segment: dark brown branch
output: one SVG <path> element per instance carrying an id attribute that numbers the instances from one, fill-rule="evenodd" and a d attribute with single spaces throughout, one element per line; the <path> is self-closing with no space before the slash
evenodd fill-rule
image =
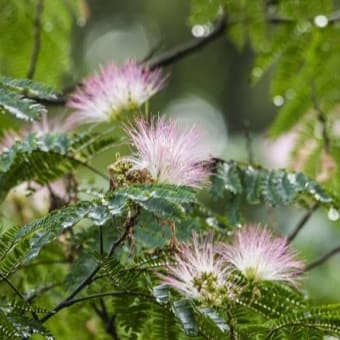
<path id="1" fill-rule="evenodd" d="M 194 39 L 182 45 L 171 51 L 167 52 L 157 60 L 149 64 L 151 68 L 161 67 L 164 67 L 174 63 L 191 54 L 198 51 L 218 38 L 224 34 L 226 28 L 226 24 L 225 20 L 220 20 L 212 32 L 204 38 Z"/>
<path id="2" fill-rule="evenodd" d="M 98 170 L 90 165 L 86 162 L 84 162 L 75 158 L 71 156 L 67 156 L 68 159 L 86 168 L 94 173 L 98 175 L 107 181 L 110 181 L 110 178 L 103 173 Z"/>
<path id="3" fill-rule="evenodd" d="M 41 323 L 44 323 L 62 309 L 70 305 L 70 301 L 72 301 L 75 296 L 79 293 L 86 287 L 93 282 L 93 280 L 98 271 L 100 270 L 101 266 L 99 263 L 92 271 L 74 290 L 71 294 L 57 305 L 53 310 L 49 312 L 43 317 L 40 320 Z M 129 215 L 127 219 L 124 224 L 124 230 L 122 234 L 112 245 L 110 250 L 108 254 L 109 257 L 112 256 L 117 247 L 124 242 L 131 233 L 131 229 L 135 223 L 136 220 L 139 214 L 139 210 L 132 216 Z"/>
<path id="4" fill-rule="evenodd" d="M 316 93 L 315 85 L 313 82 L 312 87 L 312 99 L 314 110 L 315 110 L 317 114 L 317 118 L 320 123 L 322 128 L 321 133 L 322 131 L 322 137 L 324 145 L 324 149 L 328 154 L 330 150 L 330 140 L 327 129 L 327 121 L 326 117 L 319 104 Z"/>
<path id="5" fill-rule="evenodd" d="M 252 136 L 250 130 L 250 125 L 249 121 L 245 121 L 244 124 L 244 132 L 246 143 L 246 148 L 248 163 L 250 164 L 254 164 L 254 158 L 253 147 L 253 143 Z"/>
<path id="6" fill-rule="evenodd" d="M 41 19 L 43 11 L 44 0 L 37 0 L 36 11 L 34 21 L 34 27 L 33 40 L 34 38 L 32 53 L 31 55 L 29 68 L 27 74 L 27 78 L 29 79 L 33 79 L 35 73 L 41 45 Z"/>
<path id="7" fill-rule="evenodd" d="M 96 313 L 102 321 L 105 327 L 106 332 L 111 336 L 113 340 L 119 340 L 120 338 L 117 332 L 115 321 L 117 316 L 113 315 L 109 315 L 104 301 L 102 297 L 99 301 L 100 307 L 98 306 L 93 302 L 91 305 L 95 311 Z"/>
<path id="8" fill-rule="evenodd" d="M 130 291 L 114 291 L 112 292 L 104 292 L 90 295 L 78 298 L 71 299 L 64 303 L 63 307 L 59 309 L 62 309 L 68 307 L 74 304 L 78 303 L 95 299 L 97 299 L 110 296 L 122 296 L 126 295 L 130 296 L 134 296 L 147 299 L 154 301 L 154 298 L 150 295 L 138 292 Z"/>
<path id="9" fill-rule="evenodd" d="M 198 51 L 219 37 L 223 35 L 226 25 L 224 20 L 221 20 L 216 26 L 214 30 L 207 36 L 199 39 L 196 38 L 176 48 L 165 53 L 156 60 L 149 65 L 151 69 L 158 67 L 164 67 L 174 63 L 191 54 Z M 52 100 L 44 100 L 37 98 L 31 97 L 29 98 L 34 99 L 43 104 L 48 105 L 64 105 L 67 100 L 67 94 L 74 90 L 75 85 L 64 91 L 64 94 L 57 98 Z M 147 57 L 149 58 L 153 55 L 155 51 L 153 49 Z"/>
<path id="10" fill-rule="evenodd" d="M 299 221 L 291 233 L 287 238 L 288 243 L 290 243 L 295 239 L 298 234 L 302 229 L 308 221 L 312 215 L 317 209 L 319 207 L 319 203 L 315 203 L 305 214 Z"/>
<path id="11" fill-rule="evenodd" d="M 65 285 L 64 284 L 63 280 L 62 282 L 53 283 L 43 287 L 27 296 L 26 297 L 26 302 L 30 303 L 34 302 L 32 301 L 37 298 L 42 296 L 45 293 L 56 287 Z"/>
<path id="12" fill-rule="evenodd" d="M 321 265 L 329 259 L 340 252 L 340 246 L 338 246 L 333 249 L 318 259 L 312 262 L 308 265 L 306 266 L 305 271 L 308 271 L 313 269 L 316 267 Z"/>
<path id="13" fill-rule="evenodd" d="M 31 304 L 30 302 L 25 300 L 25 298 L 20 292 L 9 279 L 5 276 L 1 274 L 0 273 L 0 278 L 3 279 L 6 283 L 19 298 L 23 301 L 29 303 L 27 304 Z M 33 317 L 35 320 L 39 320 L 38 315 L 34 312 L 32 311 L 31 313 Z"/>
<path id="14" fill-rule="evenodd" d="M 237 22 L 230 22 L 226 23 L 225 19 L 221 19 L 217 24 L 213 31 L 203 38 L 196 38 L 176 48 L 165 53 L 153 62 L 150 63 L 150 68 L 163 67 L 168 66 L 200 50 L 224 34 L 227 27 L 236 23 Z M 60 97 L 52 100 L 47 100 L 31 97 L 30 98 L 47 105 L 64 105 L 67 100 L 67 95 L 75 89 L 78 84 L 74 84 L 64 91 Z M 286 24 L 293 23 L 295 19 L 274 16 L 270 16 L 265 20 L 271 24 Z M 328 22 L 331 24 L 340 21 L 340 14 L 337 12 L 328 16 Z M 151 50 L 149 55 L 145 58 L 149 58 L 155 53 L 156 48 Z M 313 18 L 309 20 L 313 22 Z"/>

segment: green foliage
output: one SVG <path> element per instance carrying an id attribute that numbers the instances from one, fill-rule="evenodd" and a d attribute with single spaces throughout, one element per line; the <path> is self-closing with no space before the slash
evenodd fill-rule
<path id="1" fill-rule="evenodd" d="M 291 205 L 295 203 L 303 202 L 306 204 L 311 201 L 317 202 L 327 207 L 332 206 L 337 204 L 333 197 L 329 194 L 315 181 L 307 177 L 302 172 L 290 172 L 286 170 L 270 170 L 260 167 L 232 161 L 218 163 L 216 174 L 213 178 L 212 193 L 218 197 L 223 197 L 226 191 L 234 195 L 241 195 L 251 204 L 256 204 L 265 203 L 271 206 L 284 205 Z"/>
<path id="2" fill-rule="evenodd" d="M 305 311 L 301 311 L 297 313 L 287 313 L 283 316 L 275 320 L 268 322 L 267 325 L 271 330 L 270 333 L 270 339 L 274 338 L 274 335 L 280 331 L 280 330 L 294 327 L 299 326 L 300 328 L 321 330 L 330 335 L 339 336 L 340 334 L 340 322 L 339 305 L 330 305 L 328 306 L 323 306 L 313 307 Z"/>
<path id="3" fill-rule="evenodd" d="M 19 119 L 31 121 L 37 119 L 41 113 L 46 112 L 44 106 L 32 100 L 28 99 L 22 99 L 21 96 L 14 92 L 0 87 L 0 113 L 13 115 Z"/>
<path id="4" fill-rule="evenodd" d="M 36 99 L 49 100 L 56 100 L 60 94 L 55 89 L 51 87 L 35 81 L 28 79 L 16 79 L 3 76 L 0 76 L 0 87 L 17 93 L 24 96 L 33 97 Z"/>
<path id="5" fill-rule="evenodd" d="M 53 133 L 45 134 L 40 136 L 32 133 L 25 140 L 16 142 L 11 148 L 3 152 L 0 156 L 0 199 L 4 199 L 7 193 L 11 188 L 20 183 L 31 180 L 41 184 L 45 184 L 64 175 L 74 168 L 87 162 L 92 156 L 113 143 L 114 139 L 110 138 L 104 139 L 99 142 L 94 140 L 99 135 L 85 133 L 78 136 L 67 135 L 62 133 Z M 87 144 L 92 139 L 92 144 Z"/>
<path id="6" fill-rule="evenodd" d="M 37 321 L 37 313 L 44 313 L 48 312 L 44 309 L 39 307 L 36 307 L 23 301 L 6 301 L 2 299 L 0 301 L 0 335 L 5 339 L 21 339 L 28 336 L 32 334 L 41 334 L 44 338 L 49 340 L 54 339 L 50 332 L 43 326 Z M 34 319 L 28 317 L 28 313 L 33 315 Z"/>
<path id="7" fill-rule="evenodd" d="M 25 261 L 29 261 L 38 255 L 42 247 L 54 240 L 56 237 L 82 220 L 86 218 L 92 220 L 96 226 L 101 226 L 105 224 L 114 217 L 122 216 L 127 210 L 130 205 L 137 206 L 148 211 L 158 218 L 174 219 L 175 220 L 184 215 L 184 209 L 183 204 L 195 202 L 195 197 L 191 189 L 181 188 L 173 186 L 155 185 L 141 185 L 121 189 L 108 193 L 105 198 L 92 201 L 84 201 L 80 202 L 75 205 L 71 205 L 52 212 L 48 215 L 25 225 L 18 232 L 15 237 L 15 241 L 19 242 L 25 239 L 30 239 L 30 248 L 25 257 Z M 162 195 L 159 201 L 155 200 L 161 193 Z"/>
<path id="8" fill-rule="evenodd" d="M 294 313 L 306 307 L 306 302 L 301 294 L 296 290 L 287 286 L 273 283 L 268 283 L 264 282 L 256 285 L 246 287 L 237 301 L 238 304 L 256 312 L 263 316 L 264 318 L 269 319 L 276 318 L 289 312 Z"/>
<path id="9" fill-rule="evenodd" d="M 235 1 L 221 0 L 212 2 L 207 0 L 192 0 L 192 23 L 202 24 L 213 21 L 220 16 L 224 15 L 227 21 L 226 31 L 229 36 L 238 47 L 244 47 L 249 40 L 256 54 L 256 58 L 252 73 L 253 81 L 259 80 L 267 70 L 273 69 L 273 78 L 271 86 L 272 98 L 279 97 L 278 102 L 283 105 L 271 128 L 271 135 L 276 137 L 293 128 L 308 113 L 317 105 L 327 115 L 333 114 L 336 106 L 340 100 L 339 91 L 335 90 L 340 86 L 337 71 L 340 67 L 339 54 L 339 30 L 336 4 L 331 1 L 312 1 L 306 0 L 300 1 L 286 0 L 271 2 L 257 0 Z M 326 19 L 325 26 L 319 24 L 316 18 L 321 15 L 321 20 Z"/>
<path id="10" fill-rule="evenodd" d="M 17 268 L 25 255 L 29 249 L 29 243 L 25 240 L 20 239 L 15 245 L 15 237 L 17 233 L 21 228 L 14 226 L 0 234 L 0 282 L 4 279 Z"/>
<path id="11" fill-rule="evenodd" d="M 46 100 L 56 100 L 60 94 L 50 87 L 34 81 L 25 79 L 16 79 L 3 76 L 0 76 L 0 113 L 10 114 L 15 116 L 16 118 L 24 120 L 31 121 L 38 119 L 41 113 L 46 113 L 47 111 L 43 105 L 34 100 L 30 99 L 30 98 Z"/>
<path id="12" fill-rule="evenodd" d="M 63 336 L 61 327 L 75 319 L 76 330 L 82 328 L 89 338 L 148 339 L 290 339 L 322 339 L 328 335 L 340 336 L 340 308 L 338 304 L 317 306 L 297 288 L 282 282 L 250 281 L 233 269 L 229 283 L 235 285 L 234 295 L 219 296 L 208 305 L 199 298 L 193 298 L 161 284 L 166 265 L 175 261 L 174 254 L 182 249 L 177 242 L 187 242 L 194 229 L 204 233 L 213 230 L 216 241 L 227 243 L 240 219 L 242 204 L 312 207 L 317 204 L 338 212 L 339 171 L 340 157 L 338 132 L 333 129 L 339 119 L 333 114 L 340 100 L 340 79 L 336 71 L 340 69 L 339 19 L 336 13 L 336 3 L 332 1 L 289 0 L 269 1 L 192 0 L 191 24 L 203 25 L 209 31 L 217 20 L 223 20 L 229 39 L 240 49 L 250 44 L 256 56 L 251 78 L 255 83 L 267 70 L 273 72 L 272 95 L 277 106 L 283 104 L 271 129 L 271 134 L 276 137 L 301 124 L 295 156 L 299 161 L 299 151 L 312 140 L 312 150 L 302 162 L 303 173 L 283 169 L 273 170 L 236 161 L 217 161 L 213 172 L 210 191 L 197 198 L 197 190 L 188 187 L 164 184 L 132 184 L 123 177 L 122 186 L 112 185 L 108 192 L 97 188 L 97 181 L 92 182 L 93 190 L 89 190 L 75 171 L 82 166 L 105 179 L 107 187 L 114 182 L 114 173 L 110 173 L 111 178 L 90 165 L 92 159 L 113 146 L 119 146 L 115 136 L 94 132 L 96 126 L 81 134 L 49 133 L 42 135 L 32 133 L 15 143 L 0 155 L 0 200 L 4 200 L 11 189 L 22 182 L 38 184 L 48 189 L 54 180 L 73 175 L 74 187 L 68 183 L 67 194 L 74 194 L 69 200 L 63 197 L 56 203 L 51 189 L 47 194 L 52 202 L 47 215 L 0 230 L 0 288 L 6 298 L 0 298 L 0 339 L 34 338 L 36 333 L 45 339 L 53 339 L 50 329 Z M 64 74 L 71 68 L 69 39 L 72 26 L 77 22 L 81 1 L 22 0 L 0 1 L 1 16 L 0 31 L 10 30 L 15 23 L 13 34 L 1 36 L 0 47 L 0 77 L 0 112 L 28 121 L 35 121 L 47 110 L 41 103 L 55 103 L 61 95 L 47 84 L 60 85 Z M 198 258 L 203 277 L 209 274 L 209 285 L 204 287 L 198 276 L 191 283 L 189 274 L 179 278 L 192 284 L 199 296 L 201 289 L 210 289 L 220 279 L 205 266 L 204 258 Z M 228 217 L 217 214 L 206 206 L 206 200 L 212 196 L 228 207 Z M 36 66 L 34 77 L 45 83 L 23 78 Z M 84 200 L 83 192 L 95 197 L 91 200 Z M 37 31 L 41 23 L 40 50 Z M 194 44 L 189 47 L 195 49 L 205 44 Z M 175 59 L 187 54 L 181 50 Z M 38 62 L 32 66 L 34 53 Z M 56 322 L 44 323 L 53 317 Z M 85 186 L 81 192 L 77 184 Z M 321 179 L 325 187 L 316 181 Z"/>
<path id="13" fill-rule="evenodd" d="M 43 2 L 41 38 L 40 51 L 38 56 L 38 60 L 35 78 L 52 85 L 59 85 L 64 72 L 69 70 L 71 66 L 70 57 L 70 47 L 69 40 L 71 36 L 71 29 L 76 20 L 80 19 L 80 0 L 72 0 L 58 1 L 48 0 Z M 11 34 L 2 34 L 0 38 L 0 58 L 2 61 L 0 68 L 0 73 L 14 77 L 22 78 L 26 76 L 28 71 L 33 51 L 34 31 L 37 1 L 32 0 L 24 1 L 19 0 L 7 1 L 2 0 L 0 3 L 2 18 L 0 25 L 0 32 L 11 32 Z M 20 53 L 18 53 L 18 46 L 20 46 Z M 53 39 L 50 37 L 53 33 Z"/>

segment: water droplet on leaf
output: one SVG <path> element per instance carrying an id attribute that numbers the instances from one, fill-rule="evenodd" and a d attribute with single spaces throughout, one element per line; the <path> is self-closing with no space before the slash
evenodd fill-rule
<path id="1" fill-rule="evenodd" d="M 339 214 L 338 210 L 337 210 L 333 207 L 331 207 L 328 212 L 328 216 L 329 220 L 334 221 L 338 220 L 339 218 Z"/>

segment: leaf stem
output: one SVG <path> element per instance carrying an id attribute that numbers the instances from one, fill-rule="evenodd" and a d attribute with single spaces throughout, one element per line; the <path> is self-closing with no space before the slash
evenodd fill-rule
<path id="1" fill-rule="evenodd" d="M 7 284 L 19 298 L 23 301 L 29 303 L 27 304 L 31 304 L 28 300 L 27 302 L 25 298 L 20 292 L 14 285 L 7 277 L 0 273 L 0 276 Z M 38 321 L 39 319 L 37 314 L 33 311 L 31 313 L 34 319 Z"/>
<path id="2" fill-rule="evenodd" d="M 297 224 L 291 233 L 287 238 L 288 243 L 291 243 L 296 237 L 308 221 L 314 212 L 318 209 L 319 205 L 318 201 L 317 203 L 316 203 L 312 206 L 298 222 Z"/>
<path id="3" fill-rule="evenodd" d="M 312 262 L 308 265 L 306 266 L 305 271 L 309 271 L 315 268 L 316 267 L 321 265 L 329 259 L 340 252 L 340 246 L 338 246 L 336 247 L 325 254 L 318 259 Z"/>
<path id="4" fill-rule="evenodd" d="M 75 296 L 79 293 L 86 287 L 93 282 L 94 277 L 101 268 L 100 262 L 91 272 L 74 290 L 71 294 L 58 304 L 57 304 L 53 310 L 49 312 L 43 317 L 40 320 L 41 324 L 45 322 L 57 313 L 57 312 L 66 307 L 69 306 L 69 302 L 73 300 Z M 129 235 L 132 227 L 134 225 L 137 218 L 139 214 L 139 209 L 133 216 L 129 214 L 127 219 L 124 224 L 124 231 L 120 237 L 113 243 L 110 250 L 107 255 L 108 257 L 112 256 L 114 252 L 119 245 L 124 242 Z"/>

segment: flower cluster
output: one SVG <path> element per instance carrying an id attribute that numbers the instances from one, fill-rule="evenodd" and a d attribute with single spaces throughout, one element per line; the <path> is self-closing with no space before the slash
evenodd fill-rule
<path id="1" fill-rule="evenodd" d="M 200 141 L 200 131 L 194 127 L 187 129 L 181 129 L 174 120 L 159 117 L 148 122 L 143 119 L 136 120 L 135 126 L 125 128 L 136 150 L 135 155 L 129 158 L 134 169 L 141 170 L 145 169 L 148 171 L 155 182 L 196 187 L 201 186 L 209 178 L 209 172 L 207 164 L 209 160 L 207 153 Z"/>
<path id="2" fill-rule="evenodd" d="M 183 243 L 178 246 L 178 251 L 174 258 L 174 262 L 170 262 L 167 266 L 167 276 L 161 276 L 163 279 L 163 283 L 169 285 L 184 295 L 191 298 L 199 299 L 206 303 L 220 304 L 225 296 L 232 298 L 234 295 L 234 288 L 230 279 L 230 268 L 225 265 L 225 261 L 219 255 L 213 241 L 213 234 L 209 234 L 206 238 L 199 238 L 197 234 L 193 232 L 193 240 L 192 244 L 187 244 Z"/>
<path id="3" fill-rule="evenodd" d="M 141 178 L 146 178 L 148 182 L 152 182 L 191 186 L 197 188 L 206 183 L 209 176 L 209 156 L 201 142 L 201 133 L 197 128 L 181 129 L 174 120 L 162 118 L 148 120 L 142 118 L 136 119 L 134 126 L 131 125 L 125 128 L 136 151 L 134 155 L 124 160 L 130 162 L 130 170 L 122 175 L 130 177 L 130 180 L 123 178 L 117 179 L 116 173 L 111 176 L 114 186 L 124 183 L 136 182 L 135 177 Z M 110 121 L 125 111 L 135 110 L 161 89 L 165 81 L 160 70 L 150 70 L 144 65 L 135 61 L 129 61 L 121 66 L 112 63 L 101 69 L 98 73 L 91 76 L 68 98 L 67 106 L 77 110 L 69 117 L 68 122 L 74 125 L 85 123 Z M 121 168 L 121 159 L 119 165 L 115 164 L 110 167 L 110 174 L 112 174 L 112 169 Z"/>
<path id="4" fill-rule="evenodd" d="M 285 281 L 294 284 L 299 276 L 303 271 L 304 266 L 302 262 L 297 260 L 295 255 L 289 248 L 286 238 L 274 238 L 268 229 L 262 228 L 259 226 L 250 226 L 240 229 L 236 234 L 235 239 L 233 244 L 229 245 L 221 244 L 220 251 L 221 255 L 244 275 L 248 279 L 254 281 Z"/>
<path id="5" fill-rule="evenodd" d="M 111 63 L 104 67 L 97 73 L 87 78 L 68 99 L 67 106 L 76 110 L 76 113 L 70 117 L 70 121 L 75 121 L 79 124 L 110 121 L 117 118 L 118 115 L 124 111 L 136 110 L 145 102 L 148 100 L 162 88 L 165 82 L 165 78 L 159 69 L 151 70 L 144 65 L 135 61 L 129 61 L 121 66 Z"/>
<path id="6" fill-rule="evenodd" d="M 162 276 L 163 282 L 187 297 L 197 299 L 204 303 L 220 304 L 224 299 L 233 300 L 241 290 L 236 283 L 237 272 L 241 272 L 244 277 L 250 282 L 269 281 L 283 281 L 293 284 L 297 284 L 298 276 L 303 270 L 303 263 L 295 258 L 295 254 L 289 250 L 286 239 L 282 238 L 275 238 L 267 229 L 253 226 L 245 226 L 236 233 L 234 241 L 230 246 L 220 242 L 214 246 L 212 233 L 203 239 L 194 234 L 192 244 L 180 244 L 178 252 L 174 257 L 174 261 L 166 265 L 167 276 Z"/>

